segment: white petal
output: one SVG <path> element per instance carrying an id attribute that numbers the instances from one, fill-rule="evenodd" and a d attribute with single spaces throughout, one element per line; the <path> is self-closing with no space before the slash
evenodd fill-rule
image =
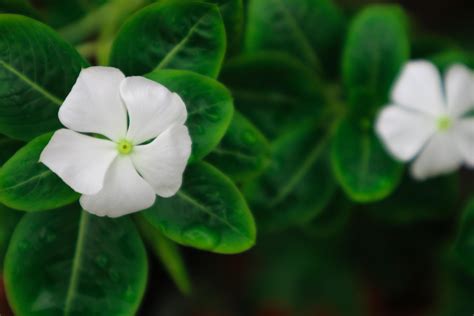
<path id="1" fill-rule="evenodd" d="M 431 116 L 423 114 L 419 112 L 412 111 L 398 106 L 391 105 L 383 109 L 379 115 L 376 124 L 376 132 L 390 153 L 398 159 L 404 161 L 411 160 L 421 149 L 431 136 L 435 133 L 436 127 L 436 122 Z"/>
<path id="2" fill-rule="evenodd" d="M 126 156 L 118 156 L 115 160 L 107 173 L 104 184 L 104 188 L 95 195 L 83 195 L 79 201 L 83 209 L 93 214 L 100 216 L 117 217 L 146 209 L 153 205 L 156 196 L 152 188 L 137 172 L 130 158 Z"/>
<path id="3" fill-rule="evenodd" d="M 450 67 L 446 75 L 445 83 L 446 85 L 446 94 L 449 113 L 455 117 L 459 117 L 466 113 L 470 110 L 474 108 L 474 77 L 471 71 L 466 67 L 462 65 L 455 65 Z"/>
<path id="4" fill-rule="evenodd" d="M 65 129 L 61 129 L 54 133 L 50 141 L 41 154 L 40 161 L 55 173 L 67 184 L 75 191 L 84 194 L 93 194 L 98 192 L 102 189 L 106 172 L 117 155 L 116 145 L 113 142 L 84 135 Z"/>
<path id="5" fill-rule="evenodd" d="M 422 180 L 432 177 L 445 174 L 450 173 L 459 168 L 462 163 L 462 156 L 454 142 L 453 135 L 450 131 L 442 133 L 436 134 L 428 143 L 419 156 L 412 165 L 411 171 L 412 175 L 415 179 Z"/>
<path id="6" fill-rule="evenodd" d="M 404 67 L 392 90 L 392 101 L 397 104 L 422 112 L 438 116 L 445 113 L 446 109 L 442 91 L 442 86 L 439 71 L 431 63 L 424 61 L 408 62 Z"/>
<path id="7" fill-rule="evenodd" d="M 182 125 L 175 125 L 164 132 L 152 142 L 148 144 L 135 147 L 132 156 L 133 161 L 137 169 L 140 173 L 152 186 L 158 195 L 164 197 L 169 197 L 174 195 L 180 188 L 182 181 L 182 176 L 191 152 L 191 140 L 186 126 Z"/>
<path id="8" fill-rule="evenodd" d="M 59 118 L 62 124 L 67 127 L 78 132 L 95 133 L 103 135 L 113 140 L 118 140 L 126 136 L 127 124 L 127 113 L 120 96 L 120 83 L 124 79 L 124 75 L 117 69 L 109 67 L 92 67 L 82 70 L 75 84 L 59 110 Z"/>
<path id="9" fill-rule="evenodd" d="M 462 154 L 467 165 L 474 168 L 474 118 L 464 118 L 466 119 L 461 119 L 457 122 L 453 128 L 453 131 L 456 143 L 461 153 Z"/>
<path id="10" fill-rule="evenodd" d="M 176 94 L 171 92 L 165 87 L 151 80 L 141 77 L 128 77 L 121 83 L 121 93 L 124 103 L 128 110 L 130 122 L 127 138 L 131 140 L 136 144 L 139 144 L 156 137 L 166 129 L 175 124 L 180 125 L 185 123 L 187 116 L 187 112 L 183 100 Z"/>

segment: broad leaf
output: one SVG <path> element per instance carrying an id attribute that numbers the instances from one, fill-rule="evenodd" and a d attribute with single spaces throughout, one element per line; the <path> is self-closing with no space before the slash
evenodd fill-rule
<path id="1" fill-rule="evenodd" d="M 227 48 L 228 52 L 233 53 L 239 50 L 243 33 L 244 25 L 244 15 L 243 0 L 207 0 L 207 2 L 218 4 L 222 16 L 226 31 L 227 36 Z"/>
<path id="2" fill-rule="evenodd" d="M 225 28 L 218 7 L 213 4 L 195 1 L 183 1 L 171 0 L 151 5 L 139 11 L 128 20 L 121 29 L 113 45 L 110 61 L 111 65 L 121 69 L 127 75 L 141 75 L 159 69 L 180 69 L 191 70 L 214 78 L 218 75 L 225 54 L 226 44 Z"/>
<path id="3" fill-rule="evenodd" d="M 144 293 L 147 279 L 147 259 L 144 246 L 137 231 L 129 217 L 124 217 L 117 219 L 100 218 L 83 211 L 74 206 L 53 211 L 25 215 L 14 232 L 7 254 L 5 264 L 5 284 L 11 306 L 17 316 L 32 315 L 44 316 L 77 315 L 135 315 Z"/>
<path id="4" fill-rule="evenodd" d="M 409 59 L 409 42 L 407 33 L 406 18 L 398 6 L 370 6 L 357 15 L 350 28 L 343 55 L 343 77 L 352 109 L 371 116 L 388 101 L 389 91 L 402 66 Z"/>
<path id="5" fill-rule="evenodd" d="M 10 209 L 5 206 L 0 204 L 0 278 L 2 274 L 4 258 L 10 241 L 11 236 L 19 220 L 21 219 L 22 213 Z"/>
<path id="6" fill-rule="evenodd" d="M 176 285 L 183 294 L 188 295 L 191 293 L 191 282 L 183 259 L 179 248 L 176 244 L 164 236 L 162 234 L 159 230 L 153 227 L 141 214 L 137 214 L 135 221 L 137 224 L 143 238 L 156 256 L 160 260 L 164 267 L 175 283 Z"/>
<path id="7" fill-rule="evenodd" d="M 71 89 L 80 71 L 86 64 L 75 50 L 48 27 L 34 20 L 17 15 L 1 14 L 0 19 L 0 133 L 22 140 L 28 140 L 45 133 L 56 129 L 61 126 L 58 119 L 58 108 Z"/>
<path id="8" fill-rule="evenodd" d="M 220 142 L 226 131 L 231 121 L 233 113 L 233 104 L 231 94 L 223 85 L 211 78 L 188 71 L 176 70 L 163 70 L 153 72 L 147 75 L 148 78 L 162 84 L 172 91 L 178 93 L 183 99 L 188 111 L 188 118 L 186 124 L 189 129 L 193 144 L 191 159 L 196 160 L 200 159 L 207 155 Z"/>
<path id="9" fill-rule="evenodd" d="M 70 188 L 57 176 L 49 169 L 39 161 L 40 154 L 51 138 L 52 134 L 45 134 L 31 141 L 6 162 L 0 170 L 0 202 L 12 208 L 28 212 L 48 210 L 60 207 L 71 203 L 78 199 L 79 195 Z"/>
<path id="10" fill-rule="evenodd" d="M 359 202 L 367 202 L 380 200 L 388 196 L 396 188 L 402 175 L 403 169 L 403 165 L 397 162 L 390 157 L 375 134 L 370 124 L 367 120 L 351 116 L 342 121 L 337 130 L 333 140 L 331 158 L 332 164 L 332 168 L 337 179 L 347 195 L 353 200 Z"/>
<path id="11" fill-rule="evenodd" d="M 316 75 L 303 64 L 291 58 L 284 54 L 271 52 L 263 52 L 258 54 L 244 55 L 233 59 L 227 63 L 221 76 L 222 81 L 228 86 L 234 96 L 236 108 L 251 121 L 271 140 L 275 138 L 296 126 L 303 120 L 313 117 L 317 117 L 321 112 L 324 103 L 321 94 L 321 85 Z"/>
<path id="12" fill-rule="evenodd" d="M 0 135 L 0 167 L 8 160 L 13 156 L 13 154 L 21 148 L 24 144 L 24 143 Z"/>
<path id="13" fill-rule="evenodd" d="M 289 53 L 315 69 L 324 67 L 337 65 L 339 48 L 344 33 L 345 23 L 342 13 L 331 0 L 250 0 L 245 43 L 247 52 L 254 52 L 264 50 L 276 50 Z"/>
<path id="14" fill-rule="evenodd" d="M 207 160 L 230 177 L 236 182 L 240 182 L 249 180 L 260 174 L 267 166 L 270 162 L 270 146 L 268 142 L 258 129 L 241 114 L 235 111 L 233 119 L 226 134 L 219 145 L 213 151 L 208 157 Z"/>
<path id="15" fill-rule="evenodd" d="M 147 221 L 169 238 L 181 244 L 219 253 L 238 253 L 248 249 L 254 245 L 256 236 L 256 230 L 253 218 L 243 197 L 230 179 L 209 164 L 199 162 L 188 167 L 184 175 L 184 182 L 180 191 L 172 198 L 158 198 L 154 206 L 142 213 Z"/>
<path id="16" fill-rule="evenodd" d="M 288 227 L 307 222 L 316 216 L 329 202 L 336 188 L 335 182 L 331 173 L 328 153 L 330 132 L 316 127 L 313 121 L 300 124 L 300 128 L 286 134 L 272 144 L 272 162 L 263 175 L 256 180 L 249 183 L 245 190 L 246 196 L 256 216 L 259 229 L 267 231 L 284 229 Z"/>

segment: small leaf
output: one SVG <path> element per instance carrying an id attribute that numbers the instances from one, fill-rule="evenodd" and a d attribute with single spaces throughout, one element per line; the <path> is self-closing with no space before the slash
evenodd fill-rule
<path id="1" fill-rule="evenodd" d="M 188 167 L 184 175 L 184 182 L 182 188 L 173 198 L 158 198 L 154 205 L 143 213 L 146 220 L 170 239 L 184 245 L 214 252 L 227 254 L 245 251 L 254 245 L 256 236 L 255 224 L 244 198 L 232 182 L 222 173 L 207 163 L 199 162 Z"/>
<path id="2" fill-rule="evenodd" d="M 343 77 L 351 105 L 353 110 L 372 115 L 388 101 L 389 91 L 402 66 L 409 59 L 409 42 L 406 23 L 406 18 L 403 12 L 398 6 L 388 5 L 375 5 L 365 9 L 357 15 L 350 28 L 343 55 Z"/>
<path id="3" fill-rule="evenodd" d="M 16 315 L 46 315 L 50 316 L 69 315 L 135 315 L 137 311 L 145 290 L 147 279 L 147 259 L 144 246 L 137 231 L 129 217 L 122 217 L 118 219 L 100 218 L 80 210 L 77 204 L 69 207 L 53 211 L 25 215 L 14 232 L 7 254 L 5 264 L 5 283 L 10 304 Z"/>
<path id="4" fill-rule="evenodd" d="M 49 169 L 39 161 L 40 154 L 51 138 L 52 134 L 45 134 L 31 141 L 6 162 L 0 170 L 0 202 L 14 209 L 31 212 L 38 211 L 42 211 L 57 208 L 71 203 L 78 199 L 79 195 L 70 188 L 57 176 Z"/>
<path id="5" fill-rule="evenodd" d="M 472 275 L 474 274 L 474 198 L 472 198 L 467 204 L 463 212 L 463 215 L 461 219 L 460 224 L 458 235 L 454 246 L 454 250 L 458 260 L 467 271 Z"/>
<path id="6" fill-rule="evenodd" d="M 336 177 L 346 194 L 353 200 L 359 202 L 368 202 L 380 200 L 388 196 L 397 186 L 401 178 L 403 170 L 403 165 L 395 161 L 389 156 L 372 129 L 370 122 L 365 119 L 360 119 L 353 116 L 342 121 L 337 130 L 333 140 L 331 158 L 332 164 L 332 168 Z"/>
<path id="7" fill-rule="evenodd" d="M 3 205 L 0 204 L 0 271 L 3 271 L 3 264 L 6 251 L 10 241 L 11 236 L 17 224 L 21 218 L 22 213 L 12 210 Z M 0 275 L 1 278 L 1 272 Z"/>
<path id="8" fill-rule="evenodd" d="M 151 248 L 153 252 L 160 260 L 180 291 L 184 294 L 187 295 L 191 294 L 191 284 L 187 270 L 179 248 L 176 244 L 164 236 L 145 219 L 142 214 L 137 214 L 135 221 L 137 224 L 143 238 Z"/>
<path id="9" fill-rule="evenodd" d="M 268 142 L 258 129 L 241 114 L 235 111 L 233 119 L 227 132 L 221 142 L 208 157 L 207 160 L 230 177 L 236 182 L 247 181 L 259 175 L 267 166 L 270 162 L 270 146 Z"/>
<path id="10" fill-rule="evenodd" d="M 225 54 L 226 46 L 225 28 L 218 7 L 213 4 L 195 1 L 164 1 L 149 6 L 139 11 L 128 20 L 121 29 L 113 45 L 110 60 L 112 66 L 119 68 L 127 75 L 141 75 L 158 69 L 180 69 L 191 70 L 212 77 L 217 77 Z"/>
<path id="11" fill-rule="evenodd" d="M 211 78 L 188 71 L 176 70 L 160 70 L 146 75 L 146 77 L 157 82 L 162 84 L 172 91 L 178 93 L 182 98 L 187 107 L 188 115 L 186 125 L 188 126 L 193 143 L 192 156 L 192 160 L 198 160 L 202 158 L 212 151 L 218 144 L 224 136 L 232 118 L 233 112 L 233 104 L 231 94 L 223 85 Z"/>
<path id="12" fill-rule="evenodd" d="M 32 19 L 17 15 L 1 14 L 0 19 L 0 133 L 16 139 L 27 140 L 56 129 L 61 126 L 58 119 L 58 111 L 63 99 L 67 96 L 76 80 L 81 68 L 86 66 L 86 63 L 75 50 L 48 27 Z"/>
<path id="13" fill-rule="evenodd" d="M 296 57 L 306 65 L 316 69 L 330 65 L 335 66 L 339 59 L 337 55 L 340 50 L 339 46 L 345 32 L 345 22 L 341 12 L 331 0 L 250 0 L 249 5 L 249 10 L 245 43 L 247 52 L 255 52 L 265 50 L 274 50 L 286 52 Z"/>
<path id="14" fill-rule="evenodd" d="M 272 144 L 272 162 L 263 175 L 256 180 L 249 183 L 245 190 L 246 195 L 257 219 L 258 227 L 263 231 L 280 230 L 296 225 L 307 222 L 317 216 L 329 202 L 337 186 L 331 174 L 328 153 L 330 132 L 316 127 L 313 121 L 300 124 L 300 128 L 286 134 Z"/>
<path id="15" fill-rule="evenodd" d="M 235 58 L 227 63 L 221 76 L 222 81 L 229 87 L 235 99 L 235 107 L 245 116 L 271 140 L 300 124 L 301 120 L 305 120 L 312 117 L 317 117 L 321 112 L 324 103 L 321 93 L 321 85 L 316 75 L 303 64 L 291 58 L 284 54 L 271 52 L 263 52 L 258 54 L 246 55 Z"/>

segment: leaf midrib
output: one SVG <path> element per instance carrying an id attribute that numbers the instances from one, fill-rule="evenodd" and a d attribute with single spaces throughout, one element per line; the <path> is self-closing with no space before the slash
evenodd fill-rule
<path id="1" fill-rule="evenodd" d="M 210 216 L 216 219 L 222 223 L 228 226 L 232 230 L 239 235 L 250 241 L 252 241 L 252 239 L 247 236 L 243 233 L 236 227 L 231 224 L 231 223 L 208 210 L 206 206 L 202 204 L 198 201 L 189 195 L 187 194 L 182 190 L 181 190 L 176 194 L 188 202 L 204 212 Z"/>
<path id="2" fill-rule="evenodd" d="M 30 178 L 19 183 L 16 183 L 15 185 L 3 188 L 0 192 L 2 192 L 10 190 L 15 189 L 22 186 L 27 184 L 39 178 L 43 178 L 46 177 L 52 173 L 52 171 L 48 170 L 46 170 Z"/>
<path id="3" fill-rule="evenodd" d="M 8 71 L 13 74 L 29 86 L 34 90 L 41 94 L 41 95 L 53 103 L 59 106 L 64 102 L 62 100 L 46 90 L 29 78 L 24 74 L 19 71 L 13 66 L 4 61 L 5 60 L 0 59 L 0 65 L 2 66 Z"/>

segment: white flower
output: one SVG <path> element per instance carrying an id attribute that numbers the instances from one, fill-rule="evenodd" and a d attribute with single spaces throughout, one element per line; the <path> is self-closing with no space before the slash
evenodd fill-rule
<path id="1" fill-rule="evenodd" d="M 461 65 L 454 65 L 447 71 L 444 82 L 444 88 L 438 71 L 434 65 L 425 61 L 415 61 L 407 64 L 404 68 L 392 91 L 392 104 L 384 108 L 379 115 L 376 125 L 376 131 L 390 153 L 401 161 L 409 161 L 416 157 L 411 167 L 411 173 L 414 178 L 421 180 L 438 175 L 449 173 L 457 169 L 464 163 L 469 166 L 474 167 L 474 117 L 469 118 L 465 115 L 474 108 L 474 81 L 472 71 Z"/>
<path id="2" fill-rule="evenodd" d="M 81 193 L 80 204 L 88 212 L 101 216 L 116 217 L 145 209 L 153 205 L 157 194 L 162 197 L 170 197 L 178 191 L 182 182 L 182 176 L 191 152 L 191 140 L 185 123 L 187 116 L 185 104 L 179 96 L 157 83 L 142 77 L 125 77 L 118 69 L 107 67 L 89 67 L 81 72 L 75 84 L 59 110 L 59 118 L 62 124 L 68 128 L 56 131 L 41 155 L 40 160 L 76 192 Z M 98 138 L 90 135 L 100 135 L 104 137 Z"/>

